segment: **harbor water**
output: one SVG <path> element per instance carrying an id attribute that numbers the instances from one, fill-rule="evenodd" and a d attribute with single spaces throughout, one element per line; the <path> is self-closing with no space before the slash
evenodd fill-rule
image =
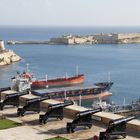
<path id="1" fill-rule="evenodd" d="M 22 57 L 22 61 L 6 66 L 0 66 L 0 87 L 10 86 L 11 79 L 16 73 L 18 71 L 23 72 L 26 68 L 27 62 L 31 71 L 37 78 L 45 78 L 47 73 L 48 78 L 64 76 L 66 72 L 70 76 L 75 74 L 76 64 L 79 68 L 79 73 L 85 73 L 85 85 L 91 85 L 94 83 L 107 81 L 111 79 L 115 83 L 111 89 L 112 94 L 111 100 L 118 104 L 122 104 L 125 98 L 126 103 L 136 100 L 140 98 L 140 44 L 107 44 L 85 45 L 23 45 L 8 45 L 5 43 L 6 48 L 14 50 L 18 55 Z M 138 27 L 133 28 L 133 27 L 126 28 L 122 27 L 0 27 L 0 39 L 5 41 L 14 40 L 22 41 L 43 40 L 47 40 L 52 37 L 57 37 L 66 34 L 82 35 L 100 33 L 123 32 L 140 32 L 140 28 Z"/>

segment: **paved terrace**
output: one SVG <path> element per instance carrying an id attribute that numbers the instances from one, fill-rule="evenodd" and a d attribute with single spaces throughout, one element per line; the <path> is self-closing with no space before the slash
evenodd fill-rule
<path id="1" fill-rule="evenodd" d="M 101 122 L 95 121 L 91 129 L 85 129 L 77 130 L 75 133 L 67 134 L 66 129 L 66 123 L 72 120 L 65 118 L 61 121 L 53 120 L 51 120 L 44 125 L 40 125 L 38 119 L 39 115 L 35 113 L 31 114 L 27 114 L 23 117 L 17 117 L 16 113 L 17 109 L 18 108 L 7 108 L 0 112 L 2 113 L 12 120 L 19 122 L 20 122 L 24 125 L 22 126 L 21 126 L 4 130 L 0 130 L 0 140 L 43 140 L 45 139 L 54 137 L 59 135 L 60 136 L 73 140 L 92 140 L 94 135 L 99 135 L 100 130 L 101 131 L 104 131 L 106 127 L 106 125 Z M 140 139 L 140 135 L 139 131 L 134 130 L 127 128 L 128 136 L 124 139 L 127 140 L 138 140 Z M 104 122 L 107 122 L 110 118 L 114 118 L 115 119 L 120 117 L 119 115 L 115 115 L 108 113 L 98 112 L 100 113 L 96 113 L 95 116 L 101 117 Z M 140 122 L 136 120 L 133 120 L 129 122 L 131 123 L 136 123 L 137 127 L 139 125 L 138 129 L 139 127 L 140 129 Z"/>

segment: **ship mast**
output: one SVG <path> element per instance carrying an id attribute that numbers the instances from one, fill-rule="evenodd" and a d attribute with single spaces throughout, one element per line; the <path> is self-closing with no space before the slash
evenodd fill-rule
<path id="1" fill-rule="evenodd" d="M 29 70 L 29 64 L 27 62 L 26 67 L 26 71 L 28 74 Z"/>
<path id="2" fill-rule="evenodd" d="M 76 66 L 76 75 L 80 74 L 79 73 L 79 69 L 77 64 Z"/>
<path id="3" fill-rule="evenodd" d="M 81 100 L 81 95 L 80 93 L 79 100 L 79 106 L 81 106 L 81 102 L 82 98 Z"/>
<path id="4" fill-rule="evenodd" d="M 110 72 L 108 72 L 108 82 L 111 82 Z"/>

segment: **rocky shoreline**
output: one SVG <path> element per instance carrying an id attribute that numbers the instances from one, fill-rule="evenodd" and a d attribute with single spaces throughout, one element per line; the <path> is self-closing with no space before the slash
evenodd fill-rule
<path id="1" fill-rule="evenodd" d="M 17 55 L 14 51 L 6 49 L 4 46 L 4 42 L 2 41 L 0 41 L 0 66 L 8 65 L 13 63 L 14 62 L 20 61 L 21 59 L 21 57 Z"/>

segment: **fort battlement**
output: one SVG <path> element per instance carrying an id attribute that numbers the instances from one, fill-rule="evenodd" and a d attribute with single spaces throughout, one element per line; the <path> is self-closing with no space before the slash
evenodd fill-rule
<path id="1" fill-rule="evenodd" d="M 50 43 L 55 44 L 99 44 L 97 43 L 102 44 L 108 43 L 109 44 L 114 43 L 118 44 L 116 43 L 140 43 L 140 33 L 114 33 L 106 34 L 100 33 L 102 34 L 86 35 L 87 36 L 72 35 L 74 36 L 70 35 L 64 36 L 64 35 L 60 37 L 56 38 L 52 38 L 50 39 Z"/>

